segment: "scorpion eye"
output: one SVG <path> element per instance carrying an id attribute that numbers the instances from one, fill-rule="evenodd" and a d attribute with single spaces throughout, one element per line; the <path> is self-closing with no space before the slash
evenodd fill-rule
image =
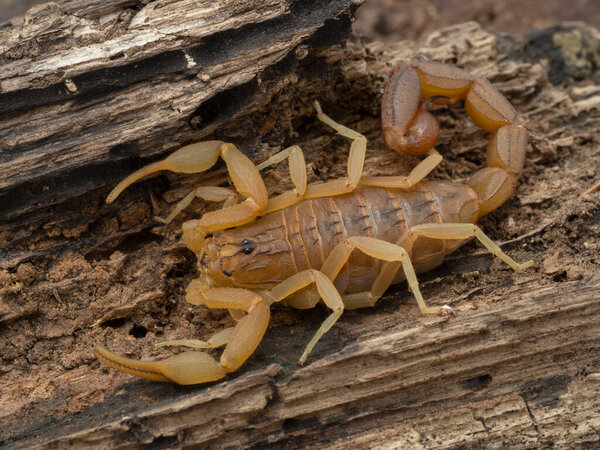
<path id="1" fill-rule="evenodd" d="M 241 244 L 242 244 L 242 251 L 246 254 L 250 254 L 254 249 L 255 248 L 251 241 L 244 239 Z"/>

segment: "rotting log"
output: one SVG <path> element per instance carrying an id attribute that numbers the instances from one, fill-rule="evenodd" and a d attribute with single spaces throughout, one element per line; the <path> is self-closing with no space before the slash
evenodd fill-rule
<path id="1" fill-rule="evenodd" d="M 600 372 L 588 373 L 585 369 L 600 365 L 600 275 L 580 281 L 539 288 L 534 278 L 516 286 L 496 304 L 475 310 L 469 306 L 458 309 L 453 319 L 435 318 L 419 319 L 394 326 L 387 323 L 375 332 L 366 332 L 356 342 L 333 354 L 278 380 L 283 371 L 281 366 L 273 364 L 227 383 L 180 396 L 155 406 L 56 438 L 51 442 L 54 447 L 126 447 L 134 443 L 173 445 L 203 444 L 208 447 L 232 448 L 272 445 L 300 448 L 370 448 L 393 443 L 395 448 L 428 447 L 570 446 L 597 443 L 600 439 Z"/>
<path id="2" fill-rule="evenodd" d="M 433 447 L 598 445 L 599 437 L 600 312 L 598 271 L 600 204 L 598 193 L 579 196 L 600 177 L 600 90 L 598 86 L 598 31 L 581 24 L 562 24 L 525 36 L 497 36 L 471 22 L 437 31 L 424 44 L 342 41 L 355 2 L 315 2 L 324 14 L 320 16 L 304 2 L 248 2 L 229 17 L 215 12 L 211 37 L 178 25 L 197 16 L 172 12 L 192 2 L 82 2 L 74 0 L 38 6 L 12 29 L 2 30 L 2 55 L 0 95 L 1 112 L 2 198 L 0 289 L 0 443 L 14 447 L 127 447 L 143 443 L 156 446 L 369 447 L 384 445 Z M 431 304 L 452 304 L 457 314 L 446 318 L 422 318 L 403 284 L 395 288 L 372 309 L 347 312 L 319 344 L 303 369 L 295 364 L 303 348 L 326 315 L 325 309 L 301 311 L 274 308 L 272 323 L 260 347 L 243 368 L 220 383 L 186 388 L 137 380 L 101 367 L 92 354 L 95 341 L 135 358 L 164 355 L 151 344 L 170 337 L 207 337 L 232 322 L 226 314 L 185 305 L 183 291 L 194 275 L 195 257 L 179 243 L 181 222 L 200 213 L 208 206 L 200 202 L 169 226 L 157 226 L 151 216 L 162 215 L 194 185 L 224 178 L 222 168 L 203 176 L 157 176 L 133 186 L 110 208 L 102 203 L 110 187 L 119 177 L 187 142 L 211 137 L 232 141 L 258 162 L 287 145 L 298 144 L 306 151 L 310 182 L 343 175 L 349 143 L 316 122 L 310 103 L 320 98 L 327 113 L 369 137 L 368 174 L 405 173 L 416 161 L 386 150 L 380 137 L 377 98 L 391 65 L 416 55 L 453 63 L 491 80 L 516 107 L 531 135 L 531 146 L 516 197 L 480 223 L 517 260 L 535 259 L 538 269 L 515 275 L 474 245 L 465 246 L 443 266 L 420 277 L 424 295 Z M 483 162 L 487 136 L 471 123 L 460 108 L 435 107 L 442 129 L 438 147 L 446 161 L 432 176 L 444 178 L 465 177 Z M 135 38 L 151 39 L 129 51 L 86 61 L 71 71 L 49 70 L 45 58 L 57 65 L 74 60 L 85 44 L 105 50 L 137 42 Z M 286 166 L 264 174 L 270 193 L 290 187 Z M 252 33 L 256 41 L 241 40 L 242 33 Z M 316 20 L 294 20 L 302 13 Z M 152 32 L 166 38 L 151 41 Z"/>

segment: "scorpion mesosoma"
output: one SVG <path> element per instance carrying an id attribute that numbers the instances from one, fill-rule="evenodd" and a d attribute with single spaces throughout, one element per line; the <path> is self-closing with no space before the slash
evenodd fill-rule
<path id="1" fill-rule="evenodd" d="M 197 196 L 209 201 L 225 201 L 223 208 L 183 224 L 183 241 L 197 254 L 200 277 L 190 283 L 185 297 L 190 304 L 229 309 L 237 324 L 206 340 L 171 340 L 160 344 L 206 348 L 225 347 L 219 362 L 204 352 L 188 351 L 157 361 L 138 361 L 116 355 L 101 347 L 96 347 L 97 358 L 118 370 L 148 379 L 191 385 L 217 380 L 240 367 L 251 355 L 263 337 L 270 318 L 270 305 L 277 302 L 296 308 L 312 308 L 321 300 L 332 310 L 309 343 L 299 361 L 303 364 L 318 340 L 336 322 L 344 310 L 373 306 L 391 284 L 406 279 L 423 315 L 452 311 L 448 306 L 428 307 L 420 292 L 415 272 L 430 270 L 468 239 L 474 237 L 516 271 L 532 266 L 532 261 L 518 265 L 474 225 L 479 217 L 497 208 L 512 195 L 522 170 L 526 148 L 526 132 L 509 102 L 487 80 L 446 64 L 414 60 L 396 67 L 390 76 L 382 99 L 382 121 L 385 143 L 400 153 L 428 156 L 406 176 L 361 176 L 368 141 L 363 135 L 331 120 L 315 101 L 318 118 L 351 141 L 346 178 L 308 186 L 302 149 L 293 145 L 256 166 L 232 144 L 213 140 L 185 146 L 161 161 L 146 166 L 123 180 L 106 199 L 110 204 L 129 184 L 154 171 L 167 170 L 182 173 L 202 172 L 214 165 L 219 157 L 224 160 L 234 186 L 245 199 L 237 204 L 234 191 L 219 187 L 198 187 L 183 199 L 164 222 L 168 222 Z M 443 158 L 432 148 L 438 136 L 438 123 L 427 110 L 431 102 L 451 104 L 463 99 L 467 113 L 478 126 L 492 134 L 487 150 L 487 167 L 478 170 L 465 184 L 443 181 L 420 182 Z M 294 188 L 270 199 L 258 170 L 287 158 Z"/>

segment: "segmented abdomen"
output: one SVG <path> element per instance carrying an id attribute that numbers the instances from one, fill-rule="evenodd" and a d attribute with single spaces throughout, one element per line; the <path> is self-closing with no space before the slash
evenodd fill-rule
<path id="1" fill-rule="evenodd" d="M 429 270 L 441 263 L 446 255 L 461 244 L 456 241 L 436 240 L 419 237 L 414 243 L 405 241 L 408 229 L 416 224 L 467 221 L 473 220 L 470 211 L 478 207 L 478 201 L 471 189 L 460 184 L 443 182 L 422 183 L 418 189 L 400 190 L 373 188 L 360 188 L 347 195 L 309 200 L 286 209 L 282 212 L 294 261 L 298 271 L 310 268 L 319 269 L 333 249 L 344 239 L 351 236 L 367 236 L 402 245 L 411 253 L 411 259 L 417 271 Z M 346 268 L 336 279 L 336 285 L 341 291 L 352 292 L 369 290 L 382 263 L 358 251 L 354 251 Z"/>
<path id="2" fill-rule="evenodd" d="M 441 223 L 474 222 L 478 219 L 479 203 L 475 192 L 465 184 L 438 181 L 420 183 L 416 189 L 404 190 L 373 188 L 360 188 L 347 195 L 308 200 L 288 208 L 266 215 L 251 223 L 215 234 L 208 248 L 212 248 L 200 262 L 214 273 L 224 275 L 228 283 L 251 289 L 269 289 L 293 275 L 307 269 L 320 269 L 335 247 L 346 238 L 353 236 L 367 236 L 402 245 L 409 253 L 416 271 L 429 270 L 443 261 L 445 255 L 459 246 L 458 241 L 436 240 L 420 237 L 412 239 L 407 231 L 413 226 L 425 223 Z M 369 289 L 378 273 L 381 262 L 354 250 L 347 265 L 334 282 L 340 291 L 353 292 Z"/>

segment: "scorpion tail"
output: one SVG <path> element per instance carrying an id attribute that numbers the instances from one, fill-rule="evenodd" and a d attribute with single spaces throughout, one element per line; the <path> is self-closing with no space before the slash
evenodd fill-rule
<path id="1" fill-rule="evenodd" d="M 484 215 L 496 209 L 510 198 L 516 189 L 518 178 L 522 172 L 527 146 L 527 132 L 520 124 L 508 124 L 497 129 L 492 136 L 487 149 L 487 166 L 474 173 L 466 183 L 478 194 L 480 202 L 480 214 Z"/>
<path id="2" fill-rule="evenodd" d="M 486 79 L 474 76 L 463 70 L 446 64 L 415 59 L 408 63 L 400 65 L 391 75 L 383 97 L 382 108 L 382 118 L 385 140 L 390 147 L 402 153 L 417 155 L 425 152 L 432 147 L 437 138 L 437 122 L 427 111 L 428 102 L 450 104 L 464 99 L 466 111 L 476 125 L 488 132 L 493 134 L 487 149 L 487 167 L 481 169 L 470 178 L 467 183 L 478 195 L 480 202 L 480 215 L 486 214 L 502 205 L 515 191 L 518 179 L 522 171 L 527 145 L 527 133 L 520 124 L 517 112 L 503 95 Z"/>

